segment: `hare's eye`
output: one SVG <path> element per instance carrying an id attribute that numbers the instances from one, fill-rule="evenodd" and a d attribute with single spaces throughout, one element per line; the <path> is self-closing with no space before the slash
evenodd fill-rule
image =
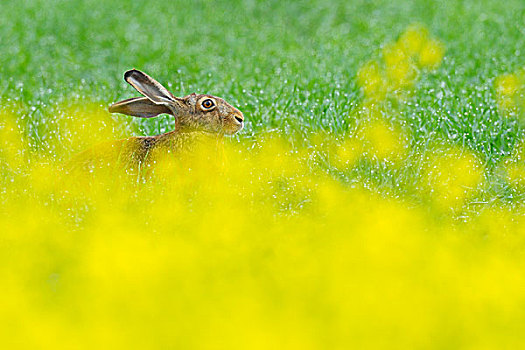
<path id="1" fill-rule="evenodd" d="M 202 107 L 205 109 L 210 109 L 214 107 L 215 106 L 215 102 L 211 99 L 207 99 L 202 102 Z"/>

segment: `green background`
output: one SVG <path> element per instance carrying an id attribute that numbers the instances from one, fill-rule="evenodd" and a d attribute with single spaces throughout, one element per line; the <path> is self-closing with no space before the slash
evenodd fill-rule
<path id="1" fill-rule="evenodd" d="M 493 81 L 498 75 L 513 72 L 525 66 L 525 2 L 521 0 L 497 1 L 241 1 L 67 1 L 2 1 L 0 16 L 0 92 L 3 103 L 21 101 L 23 110 L 18 111 L 33 132 L 57 115 L 57 108 L 65 103 L 93 102 L 105 107 L 112 102 L 137 95 L 122 79 L 123 71 L 134 67 L 145 71 L 170 88 L 177 96 L 197 92 L 221 96 L 240 108 L 246 115 L 246 129 L 239 137 L 248 137 L 263 130 L 279 129 L 289 135 L 304 135 L 321 130 L 344 134 L 352 122 L 349 115 L 362 99 L 355 77 L 359 67 L 368 60 L 380 57 L 382 46 L 394 40 L 412 23 L 420 23 L 428 27 L 431 34 L 443 42 L 446 48 L 445 60 L 437 71 L 423 74 L 418 81 L 414 96 L 387 115 L 409 128 L 415 146 L 432 138 L 443 138 L 476 151 L 488 165 L 495 164 L 510 151 L 521 135 L 521 125 L 517 115 L 501 115 L 496 105 Z M 165 116 L 153 121 L 137 121 L 139 134 L 156 134 L 170 127 L 170 118 Z"/>

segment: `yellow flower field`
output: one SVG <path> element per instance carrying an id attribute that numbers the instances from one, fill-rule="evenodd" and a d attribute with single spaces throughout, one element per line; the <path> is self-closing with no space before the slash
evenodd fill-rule
<path id="1" fill-rule="evenodd" d="M 207 148 L 183 159 L 158 159 L 155 171 L 146 171 L 136 177 L 114 169 L 92 173 L 65 172 L 64 162 L 26 152 L 15 127 L 5 126 L 2 138 L 18 148 L 2 146 L 3 177 L 0 223 L 0 274 L 2 281 L 0 305 L 1 347 L 6 348 L 176 348 L 247 349 L 287 348 L 307 349 L 390 348 L 520 348 L 524 341 L 520 331 L 525 325 L 525 265 L 522 254 L 525 242 L 523 211 L 488 206 L 464 222 L 458 221 L 446 207 L 461 207 L 480 183 L 483 171 L 474 155 L 455 148 L 427 160 L 421 178 L 421 196 L 428 198 L 428 204 L 415 206 L 402 199 L 382 197 L 361 186 L 349 187 L 307 164 L 316 158 L 316 150 L 293 147 L 278 136 L 263 137 L 254 144 L 226 141 L 220 157 L 210 158 Z M 353 150 L 373 149 L 373 157 L 392 157 L 393 162 L 404 162 L 407 145 L 395 145 L 400 136 L 383 124 L 375 124 L 357 136 L 343 141 L 339 147 L 357 146 Z M 352 166 L 359 155 L 346 156 L 336 147 L 334 163 L 342 168 Z M 319 145 L 338 142 L 317 134 Z M 388 144 L 371 146 L 378 138 L 388 140 Z M 74 144 L 95 142 L 91 136 Z M 71 135 L 84 135 L 70 125 Z"/>

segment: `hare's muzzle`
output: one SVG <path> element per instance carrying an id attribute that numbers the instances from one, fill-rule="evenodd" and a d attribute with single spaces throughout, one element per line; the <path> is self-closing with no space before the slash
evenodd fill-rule
<path id="1" fill-rule="evenodd" d="M 244 120 L 244 116 L 241 111 L 235 110 L 234 112 L 230 114 L 230 116 L 234 123 L 242 127 Z"/>
<path id="2" fill-rule="evenodd" d="M 226 129 L 230 129 L 225 132 L 231 135 L 232 135 L 238 132 L 243 129 L 244 125 L 244 117 L 241 111 L 234 111 L 236 112 L 230 114 L 228 120 L 229 118 L 229 127 L 228 125 Z"/>

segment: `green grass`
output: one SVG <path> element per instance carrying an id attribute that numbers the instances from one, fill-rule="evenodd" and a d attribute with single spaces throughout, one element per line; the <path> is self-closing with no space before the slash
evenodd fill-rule
<path id="1" fill-rule="evenodd" d="M 524 348 L 525 302 L 525 114 L 500 109 L 495 83 L 499 76 L 525 69 L 525 0 L 457 0 L 245 1 L 2 0 L 0 10 L 0 348 L 26 348 L 325 349 L 475 349 Z M 223 158 L 215 153 L 216 142 L 180 159 L 159 155 L 153 175 L 147 168 L 135 177 L 111 167 L 99 171 L 63 172 L 64 165 L 74 154 L 107 139 L 164 132 L 174 126 L 169 115 L 145 121 L 107 113 L 108 104 L 139 94 L 122 80 L 124 71 L 133 67 L 146 71 L 179 95 L 200 92 L 222 96 L 245 112 L 246 129 L 225 143 Z M 382 64 L 383 48 L 396 40 L 414 22 L 423 25 L 447 50 L 437 70 L 422 70 L 411 93 L 402 100 L 389 96 L 381 102 L 381 118 L 367 120 L 360 112 L 367 102 L 359 72 L 372 59 Z M 400 140 L 386 158 L 379 156 L 377 136 Z M 25 137 L 13 127 L 13 114 Z"/>
<path id="2" fill-rule="evenodd" d="M 290 138 L 308 140 L 308 134 L 320 131 L 342 136 L 352 132 L 355 121 L 349 116 L 363 98 L 355 79 L 358 68 L 368 60 L 380 57 L 382 46 L 394 40 L 412 23 L 421 23 L 447 47 L 444 62 L 437 71 L 422 74 L 411 97 L 403 103 L 390 109 L 386 116 L 409 129 L 414 156 L 421 156 L 428 140 L 441 140 L 465 147 L 478 154 L 490 173 L 524 136 L 518 115 L 506 115 L 498 111 L 493 84 L 496 76 L 518 70 L 525 66 L 525 4 L 522 0 L 496 1 L 293 1 L 196 1 L 189 4 L 182 1 L 68 1 L 3 1 L 0 13 L 0 99 L 3 104 L 13 105 L 35 148 L 45 147 L 50 122 L 58 116 L 64 103 L 95 103 L 104 108 L 110 103 L 136 94 L 122 79 L 123 71 L 133 67 L 142 69 L 169 86 L 175 94 L 184 95 L 195 91 L 222 96 L 240 108 L 246 115 L 246 130 L 237 138 L 248 139 L 265 131 L 276 129 Z M 328 169 L 347 182 L 364 181 L 388 193 L 405 194 L 417 171 L 409 166 L 397 171 L 390 170 L 370 172 L 378 164 L 365 164 L 351 172 L 338 172 L 327 164 Z M 135 130 L 125 116 L 113 116 L 123 127 L 122 133 L 155 134 L 171 128 L 172 120 L 167 116 L 152 120 L 132 121 Z M 487 191 L 494 197 L 509 198 L 508 189 L 493 178 L 494 183 Z"/>

